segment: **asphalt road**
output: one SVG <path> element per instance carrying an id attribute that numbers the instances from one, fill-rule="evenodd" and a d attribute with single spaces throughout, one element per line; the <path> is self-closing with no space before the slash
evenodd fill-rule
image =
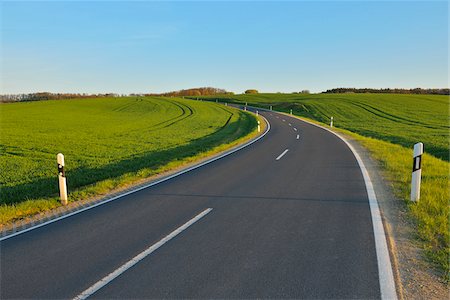
<path id="1" fill-rule="evenodd" d="M 85 291 L 147 249 L 208 208 L 212 210 L 131 267 L 92 294 L 91 298 L 360 298 L 380 298 L 380 287 L 373 229 L 366 188 L 359 166 L 351 151 L 339 138 L 319 128 L 286 116 L 263 112 L 272 128 L 263 139 L 233 154 L 170 180 L 84 212 L 0 242 L 1 260 L 1 298 L 73 298 Z"/>

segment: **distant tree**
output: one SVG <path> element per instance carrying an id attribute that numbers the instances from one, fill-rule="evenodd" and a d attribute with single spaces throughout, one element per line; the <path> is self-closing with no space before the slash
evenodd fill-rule
<path id="1" fill-rule="evenodd" d="M 254 89 L 249 89 L 245 91 L 245 94 L 258 94 L 258 90 Z"/>
<path id="2" fill-rule="evenodd" d="M 310 94 L 310 91 L 308 90 L 303 90 L 299 93 L 304 94 Z"/>
<path id="3" fill-rule="evenodd" d="M 200 90 L 196 89 L 191 89 L 193 90 L 188 91 L 187 95 L 192 96 L 201 96 L 202 94 Z"/>

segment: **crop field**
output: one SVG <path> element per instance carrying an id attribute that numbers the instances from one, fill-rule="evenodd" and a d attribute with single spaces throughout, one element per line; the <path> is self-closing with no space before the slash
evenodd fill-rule
<path id="1" fill-rule="evenodd" d="M 257 94 L 255 95 L 241 95 L 221 97 L 211 97 L 207 99 L 246 104 L 267 108 L 272 105 L 274 110 L 288 112 L 292 109 L 294 114 L 303 117 L 328 124 L 332 115 L 336 129 L 352 136 L 368 149 L 384 171 L 385 176 L 393 187 L 397 197 L 404 200 L 418 236 L 428 257 L 442 272 L 444 279 L 449 280 L 450 265 L 448 259 L 450 254 L 449 241 L 449 214 L 450 182 L 449 143 L 450 128 L 449 117 L 449 97 L 436 95 L 367 94 L 316 94 L 312 95 L 292 94 Z M 412 146 L 418 142 L 424 142 L 424 153 L 422 167 L 421 200 L 414 204 L 409 201 L 412 159 Z"/>
<path id="2" fill-rule="evenodd" d="M 450 128 L 449 109 L 449 97 L 438 95 L 413 95 L 391 94 L 313 94 L 309 95 L 297 94 L 259 94 L 255 95 L 238 95 L 220 99 L 224 101 L 231 101 L 241 103 L 248 102 L 268 109 L 271 104 L 275 110 L 289 112 L 291 108 L 295 114 L 329 124 L 331 115 L 333 117 L 335 126 L 366 136 L 386 141 L 409 148 L 418 142 L 423 142 L 426 152 L 438 158 L 449 161 L 449 132 Z"/>
<path id="3" fill-rule="evenodd" d="M 1 138 L 0 213 L 8 214 L 8 208 L 22 205 L 22 209 L 13 216 L 3 216 L 2 221 L 13 219 L 24 210 L 34 210 L 33 205 L 54 206 L 58 195 L 56 154 L 60 152 L 65 155 L 66 171 L 70 202 L 85 195 L 79 193 L 85 188 L 92 187 L 95 183 L 113 178 L 123 178 L 133 174 L 146 177 L 170 162 L 178 161 L 195 156 L 225 143 L 229 143 L 246 135 L 256 129 L 256 119 L 251 115 L 225 106 L 207 102 L 185 100 L 176 98 L 148 97 L 109 98 L 29 102 L 4 104 L 0 105 Z M 53 198 L 51 205 L 41 199 Z"/>

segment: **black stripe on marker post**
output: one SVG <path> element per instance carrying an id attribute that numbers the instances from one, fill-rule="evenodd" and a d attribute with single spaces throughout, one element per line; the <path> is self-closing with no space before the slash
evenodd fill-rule
<path id="1" fill-rule="evenodd" d="M 62 177 L 66 177 L 65 176 L 64 166 L 63 166 L 60 164 L 58 164 L 58 174 L 62 176 Z"/>
<path id="2" fill-rule="evenodd" d="M 420 169 L 421 169 L 421 164 L 422 158 L 421 160 L 422 155 L 421 155 L 414 157 L 413 162 L 413 169 L 412 171 L 414 172 Z"/>

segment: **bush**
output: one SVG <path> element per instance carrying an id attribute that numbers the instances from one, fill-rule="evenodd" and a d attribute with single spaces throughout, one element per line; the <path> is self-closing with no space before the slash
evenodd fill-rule
<path id="1" fill-rule="evenodd" d="M 258 94 L 258 91 L 254 89 L 249 89 L 245 91 L 245 94 Z"/>

